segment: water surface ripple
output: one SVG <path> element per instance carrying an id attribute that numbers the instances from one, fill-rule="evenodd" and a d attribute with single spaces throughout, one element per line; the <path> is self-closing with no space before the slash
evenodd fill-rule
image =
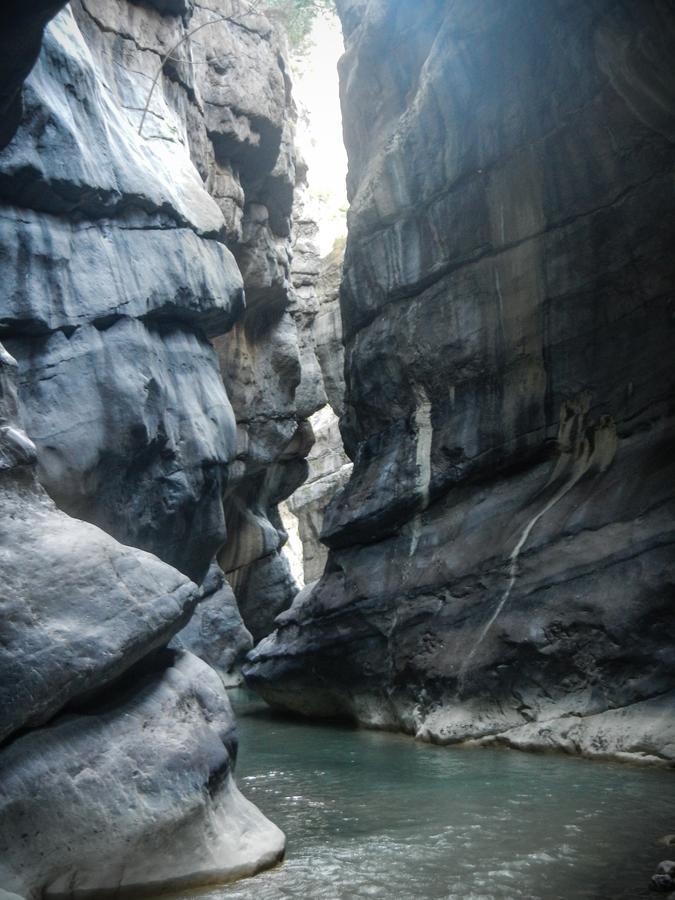
<path id="1" fill-rule="evenodd" d="M 239 689 L 231 694 L 239 718 L 240 746 L 237 780 L 242 791 L 288 835 L 286 861 L 276 869 L 226 887 L 180 895 L 201 900 L 247 900 L 377 898 L 397 900 L 481 900 L 512 898 L 519 900 L 612 900 L 650 897 L 647 886 L 657 862 L 673 854 L 657 839 L 675 831 L 675 772 L 502 750 L 462 750 L 425 745 L 403 736 L 302 722 L 273 715 L 255 696 Z"/>

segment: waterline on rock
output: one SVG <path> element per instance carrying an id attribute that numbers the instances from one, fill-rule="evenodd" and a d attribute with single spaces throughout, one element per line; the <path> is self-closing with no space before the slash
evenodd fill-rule
<path id="1" fill-rule="evenodd" d="M 197 894 L 203 900 L 277 900 L 281 897 L 333 900 L 361 897 L 413 900 L 478 900 L 489 896 L 518 900 L 570 900 L 592 897 L 598 900 L 637 900 L 649 897 L 648 880 L 665 850 L 657 841 L 673 829 L 671 811 L 672 773 L 552 756 L 534 756 L 495 749 L 448 749 L 420 743 L 402 735 L 315 724 L 274 715 L 254 695 L 240 689 L 232 693 L 239 720 L 242 755 L 237 775 L 242 791 L 286 832 L 288 842 L 285 863 L 250 880 Z"/>

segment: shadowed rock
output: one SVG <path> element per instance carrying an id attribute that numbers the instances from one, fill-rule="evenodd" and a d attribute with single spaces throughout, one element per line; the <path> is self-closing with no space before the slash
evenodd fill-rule
<path id="1" fill-rule="evenodd" d="M 398 728 L 439 743 L 499 738 L 516 746 L 625 757 L 672 764 L 675 616 L 672 603 L 675 528 L 672 333 L 675 221 L 672 181 L 675 121 L 673 15 L 670 4 L 588 3 L 373 3 L 339 0 L 347 48 L 340 67 L 351 208 L 341 296 L 347 383 L 341 430 L 354 465 L 353 477 L 327 510 L 322 537 L 331 549 L 323 578 L 278 619 L 278 629 L 251 654 L 246 677 L 270 702 L 312 715 L 344 714 L 374 727 Z"/>

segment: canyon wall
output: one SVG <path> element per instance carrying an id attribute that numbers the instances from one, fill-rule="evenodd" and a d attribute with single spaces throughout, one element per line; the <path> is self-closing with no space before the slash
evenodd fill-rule
<path id="1" fill-rule="evenodd" d="M 397 729 L 437 742 L 488 742 L 671 764 L 675 761 L 675 480 L 673 331 L 675 266 L 675 13 L 671 2 L 480 0 L 401 2 L 396 0 L 337 0 L 347 47 L 341 66 L 341 92 L 349 166 L 349 229 L 341 296 L 347 394 L 340 427 L 355 471 L 329 508 L 321 536 L 330 549 L 325 575 L 278 618 L 278 630 L 255 649 L 244 673 L 269 702 L 313 716 L 346 715 L 369 726 Z"/>
<path id="2" fill-rule="evenodd" d="M 284 835 L 240 794 L 232 777 L 237 753 L 235 721 L 221 680 L 214 670 L 190 653 L 162 648 L 189 619 L 201 595 L 194 582 L 150 554 L 121 544 L 94 525 L 76 520 L 57 509 L 36 478 L 36 447 L 20 428 L 16 386 L 17 362 L 0 346 L 0 566 L 4 580 L 0 610 L 0 899 L 88 896 L 91 891 L 188 886 L 245 876 L 277 861 L 283 853 Z"/>
<path id="3" fill-rule="evenodd" d="M 325 391 L 325 404 L 310 418 L 315 440 L 308 456 L 308 473 L 305 482 L 289 497 L 287 504 L 288 514 L 294 518 L 302 553 L 303 583 L 308 584 L 315 581 L 323 574 L 328 552 L 320 537 L 326 509 L 333 498 L 348 480 L 353 466 L 345 453 L 339 428 L 339 416 L 343 413 L 344 399 L 344 354 L 342 342 L 342 328 L 339 304 L 339 293 L 344 253 L 344 240 L 338 240 L 331 253 L 319 261 L 318 250 L 314 256 L 316 261 L 315 278 L 312 284 L 315 313 L 311 321 L 312 352 L 318 362 L 319 370 L 316 374 Z"/>
<path id="4" fill-rule="evenodd" d="M 278 509 L 279 503 L 289 497 L 307 478 L 308 466 L 306 458 L 315 440 L 309 417 L 326 402 L 314 348 L 313 323 L 317 310 L 314 283 L 318 269 L 318 254 L 312 240 L 316 226 L 303 213 L 306 168 L 291 156 L 296 189 L 284 194 L 283 227 L 275 226 L 264 205 L 256 204 L 251 214 L 269 222 L 263 231 L 260 224 L 241 262 L 247 297 L 247 313 L 234 329 L 216 342 L 227 389 L 237 416 L 237 456 L 231 468 L 225 498 L 225 511 L 231 536 L 218 557 L 233 589 L 242 615 L 256 642 L 273 631 L 275 616 L 290 606 L 298 588 L 282 549 L 287 538 Z M 287 131 L 292 126 L 294 111 L 289 93 L 285 110 Z M 272 210 L 273 196 L 264 199 Z"/>
<path id="5" fill-rule="evenodd" d="M 289 605 L 295 590 L 279 560 L 285 535 L 275 507 L 303 479 L 311 440 L 311 399 L 295 400 L 302 375 L 291 278 L 292 204 L 297 179 L 293 138 L 294 113 L 283 40 L 265 17 L 234 0 L 207 6 L 187 0 L 73 0 L 46 28 L 38 61 L 19 92 L 39 47 L 41 29 L 60 4 L 42 2 L 28 15 L 11 7 L 7 31 L 23 38 L 2 68 L 3 150 L 0 155 L 0 338 L 7 349 L 0 360 L 0 553 L 6 588 L 0 638 L 0 891 L 25 897 L 136 887 L 181 887 L 239 877 L 280 859 L 284 836 L 238 793 L 233 777 L 237 746 L 234 720 L 223 688 L 252 642 L 249 630 L 270 631 L 274 614 Z M 253 583 L 270 607 L 265 623 L 242 622 L 233 588 L 248 618 Z M 281 585 L 273 604 L 266 593 L 271 583 Z"/>

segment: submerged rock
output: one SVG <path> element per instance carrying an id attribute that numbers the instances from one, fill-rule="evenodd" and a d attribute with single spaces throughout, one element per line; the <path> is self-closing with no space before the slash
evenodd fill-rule
<path id="1" fill-rule="evenodd" d="M 347 384 L 341 431 L 355 471 L 327 511 L 322 537 L 331 550 L 323 578 L 278 619 L 278 629 L 251 654 L 246 678 L 268 701 L 311 715 L 347 715 L 373 727 L 397 728 L 442 743 L 496 738 L 527 749 L 544 748 L 673 764 L 674 674 L 675 423 L 670 399 L 675 389 L 670 343 L 675 256 L 673 45 L 673 14 L 665 5 L 597 4 L 496 4 L 339 0 L 347 48 L 340 67 L 351 208 L 341 293 Z"/>
<path id="2" fill-rule="evenodd" d="M 675 861 L 666 860 L 659 863 L 657 867 L 656 872 L 651 878 L 649 887 L 653 891 L 666 893 L 675 890 Z"/>

